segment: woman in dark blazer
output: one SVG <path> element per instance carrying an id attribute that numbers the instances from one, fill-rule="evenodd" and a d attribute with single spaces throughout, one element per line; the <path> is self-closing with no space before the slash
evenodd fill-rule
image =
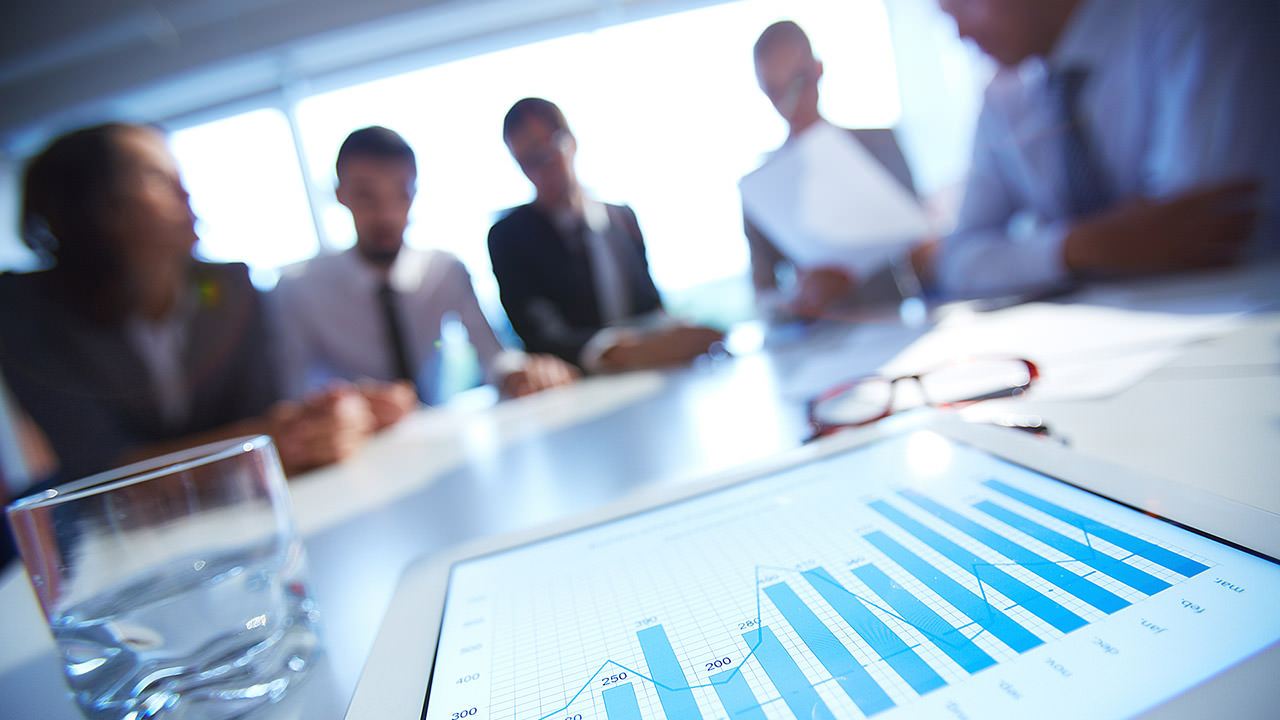
<path id="1" fill-rule="evenodd" d="M 154 454 L 241 434 L 272 434 L 288 470 L 298 470 L 336 460 L 352 452 L 371 429 L 369 410 L 357 393 L 343 388 L 302 403 L 280 403 L 270 362 L 262 304 L 243 264 L 212 264 L 194 260 L 195 218 L 165 138 L 152 128 L 112 123 L 73 132 L 56 139 L 27 165 L 22 210 L 24 239 L 45 262 L 47 269 L 30 274 L 0 276 L 0 368 L 15 400 L 47 437 L 60 467 L 53 480 L 68 480 Z"/>

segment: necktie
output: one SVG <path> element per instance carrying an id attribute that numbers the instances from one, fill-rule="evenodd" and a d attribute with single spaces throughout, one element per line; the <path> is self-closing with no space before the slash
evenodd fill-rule
<path id="1" fill-rule="evenodd" d="M 378 288 L 378 299 L 383 315 L 387 348 L 393 365 L 392 369 L 395 374 L 395 379 L 414 381 L 415 375 L 409 352 L 406 346 L 404 331 L 397 302 L 397 294 L 387 281 Z"/>
<path id="2" fill-rule="evenodd" d="M 1087 71 L 1077 68 L 1069 68 L 1051 73 L 1048 86 L 1050 93 L 1056 100 L 1060 117 L 1064 125 L 1060 134 L 1069 204 L 1073 217 L 1082 217 L 1094 214 L 1104 209 L 1110 204 L 1111 196 L 1109 185 L 1092 154 L 1086 128 L 1087 121 L 1079 107 L 1079 96 L 1088 75 Z"/>
<path id="3" fill-rule="evenodd" d="M 584 224 L 580 232 L 587 249 L 601 322 L 606 325 L 614 324 L 627 316 L 628 295 L 625 281 L 610 238 Z"/>

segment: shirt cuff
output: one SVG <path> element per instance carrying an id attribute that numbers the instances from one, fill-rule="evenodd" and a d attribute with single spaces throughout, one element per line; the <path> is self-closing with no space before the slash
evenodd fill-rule
<path id="1" fill-rule="evenodd" d="M 504 349 L 493 358 L 486 371 L 486 382 L 501 388 L 506 377 L 512 373 L 524 369 L 528 361 L 528 356 L 524 351 Z"/>
<path id="2" fill-rule="evenodd" d="M 584 346 L 579 355 L 579 366 L 589 373 L 598 373 L 606 370 L 603 363 L 603 354 L 623 339 L 635 335 L 636 331 L 630 328 L 622 327 L 609 327 L 597 331 Z"/>
<path id="3" fill-rule="evenodd" d="M 1040 225 L 1012 236 L 1004 232 L 976 231 L 948 237 L 942 242 L 936 259 L 934 275 L 943 296 L 948 299 L 994 296 L 1041 290 L 1065 285 L 1069 278 L 1063 255 L 1063 246 L 1072 226 L 1067 220 Z"/>
<path id="4" fill-rule="evenodd" d="M 1046 224 L 1024 243 L 1027 247 L 1025 261 L 1027 266 L 1028 278 L 1035 286 L 1049 286 L 1060 285 L 1068 281 L 1069 275 L 1065 262 L 1064 249 L 1065 241 L 1072 228 L 1071 221 L 1064 220 Z"/>

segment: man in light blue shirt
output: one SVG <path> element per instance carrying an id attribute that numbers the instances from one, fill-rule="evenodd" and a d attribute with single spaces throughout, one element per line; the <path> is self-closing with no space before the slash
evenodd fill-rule
<path id="1" fill-rule="evenodd" d="M 941 7 L 955 19 L 960 36 L 971 39 L 1002 65 L 987 91 L 978 125 L 971 173 L 955 233 L 913 255 L 917 268 L 945 296 L 973 296 L 1044 290 L 1081 278 L 1193 270 L 1280 255 L 1280 102 L 1279 2 L 1262 0 L 939 0 Z"/>

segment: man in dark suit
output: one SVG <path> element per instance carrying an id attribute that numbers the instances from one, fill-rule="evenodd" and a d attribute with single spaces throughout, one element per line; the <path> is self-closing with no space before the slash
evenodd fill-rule
<path id="1" fill-rule="evenodd" d="M 635 213 L 630 207 L 600 203 L 584 194 L 574 171 L 575 139 L 559 107 L 541 98 L 527 98 L 515 103 L 504 119 L 503 138 L 517 163 L 536 189 L 534 202 L 515 208 L 492 227 L 487 244 L 506 313 L 529 352 L 550 353 L 590 371 L 609 371 L 683 363 L 702 353 L 722 337 L 718 331 L 671 321 L 662 311 L 663 304 L 648 270 L 644 241 Z"/>
<path id="2" fill-rule="evenodd" d="M 789 127 L 788 144 L 814 125 L 828 122 L 820 115 L 818 83 L 823 73 L 822 63 L 814 56 L 809 38 L 797 24 L 791 21 L 780 21 L 767 27 L 754 46 L 754 60 L 759 85 Z M 744 214 L 744 229 L 748 240 L 753 284 L 759 304 L 767 311 L 782 309 L 802 315 L 820 315 L 834 304 L 848 300 L 858 282 L 868 278 L 852 278 L 845 269 L 836 266 L 798 267 Z M 908 190 L 915 192 L 911 172 L 891 129 L 848 129 L 850 134 Z M 779 288 L 779 268 L 793 266 L 796 278 L 793 288 Z M 875 291 L 873 287 L 864 287 L 858 292 Z"/>

